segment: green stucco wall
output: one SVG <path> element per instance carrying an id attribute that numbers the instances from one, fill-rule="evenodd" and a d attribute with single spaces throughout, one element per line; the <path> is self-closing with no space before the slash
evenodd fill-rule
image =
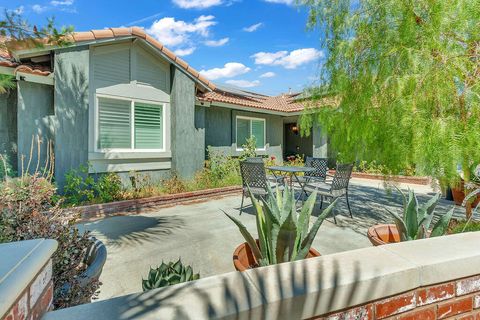
<path id="1" fill-rule="evenodd" d="M 205 124 L 206 131 L 205 136 L 205 145 L 213 147 L 216 150 L 232 155 L 238 155 L 241 153 L 236 150 L 236 125 L 235 121 L 237 116 L 245 116 L 266 119 L 266 138 L 267 150 L 257 152 L 261 155 L 275 156 L 278 160 L 283 158 L 283 119 L 281 116 L 250 112 L 212 106 L 206 109 Z"/>
<path id="2" fill-rule="evenodd" d="M 205 131 L 202 119 L 203 117 L 201 108 L 196 111 L 201 113 L 195 116 L 196 109 L 195 104 L 195 84 L 187 75 L 172 65 L 171 107 L 171 135 L 172 171 L 182 178 L 187 179 L 193 178 L 194 174 L 203 167 L 204 163 L 205 137 Z"/>
<path id="3" fill-rule="evenodd" d="M 45 167 L 47 151 L 48 141 L 54 141 L 54 122 L 53 95 L 53 87 L 49 85 L 20 81 L 17 84 L 18 91 L 17 92 L 17 132 L 18 154 L 18 167 L 20 172 L 22 167 L 22 161 L 24 170 L 31 173 L 38 169 Z M 38 138 L 40 141 L 40 155 L 38 152 Z M 34 138 L 32 150 L 32 137 Z"/>
<path id="4" fill-rule="evenodd" d="M 89 105 L 88 101 L 89 71 L 89 52 L 88 47 L 79 47 L 59 50 L 55 54 L 55 111 L 57 123 L 56 132 L 55 155 L 55 175 L 58 186 L 62 190 L 64 183 L 64 176 L 71 169 L 75 169 L 82 165 L 87 165 L 88 157 L 88 134 L 89 130 L 88 117 L 88 111 Z"/>
<path id="5" fill-rule="evenodd" d="M 14 89 L 0 95 L 0 154 L 6 155 L 12 167 L 16 170 L 17 168 L 17 93 L 16 89 Z"/>

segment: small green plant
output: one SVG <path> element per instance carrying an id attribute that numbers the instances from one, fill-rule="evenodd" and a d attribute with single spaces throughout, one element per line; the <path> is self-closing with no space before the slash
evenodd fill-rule
<path id="1" fill-rule="evenodd" d="M 114 173 L 107 173 L 109 174 L 102 175 L 94 186 L 96 192 L 98 196 L 102 203 L 110 202 L 120 200 L 122 197 L 122 183 L 121 179 L 119 175 Z"/>
<path id="2" fill-rule="evenodd" d="M 253 136 L 249 137 L 251 138 L 246 139 L 246 142 L 242 146 L 243 151 L 239 157 L 239 160 L 242 161 L 248 158 L 255 157 L 257 156 L 256 151 L 257 146 L 256 145 L 256 138 Z"/>
<path id="3" fill-rule="evenodd" d="M 191 281 L 198 280 L 200 277 L 199 273 L 195 274 L 191 266 L 184 266 L 179 258 L 179 260 L 175 262 L 170 262 L 166 265 L 163 261 L 159 267 L 155 269 L 151 268 L 150 269 L 147 279 L 142 279 L 142 285 L 143 291 L 146 291 L 154 289 Z"/>
<path id="4" fill-rule="evenodd" d="M 0 182 L 8 178 L 8 177 L 12 177 L 15 176 L 15 171 L 14 171 L 10 161 L 8 155 L 4 154 L 0 154 Z"/>
<path id="5" fill-rule="evenodd" d="M 408 198 L 401 190 L 397 188 L 403 198 L 403 217 L 401 217 L 396 213 L 387 209 L 386 209 L 393 217 L 402 241 L 407 241 L 419 239 L 423 239 L 429 237 L 435 237 L 445 235 L 448 229 L 449 224 L 455 208 L 453 208 L 447 213 L 440 217 L 429 234 L 430 226 L 433 220 L 435 207 L 437 205 L 441 195 L 437 194 L 431 198 L 428 202 L 420 206 L 413 190 L 409 190 Z"/>
<path id="6" fill-rule="evenodd" d="M 259 265 L 264 266 L 284 262 L 305 259 L 311 247 L 313 241 L 322 223 L 334 207 L 337 201 L 332 202 L 328 208 L 322 212 L 309 230 L 310 220 L 317 196 L 316 192 L 312 193 L 304 204 L 299 213 L 296 208 L 295 200 L 293 191 L 286 187 L 283 193 L 277 188 L 275 197 L 271 190 L 267 200 L 262 200 L 262 204 L 252 195 L 250 195 L 256 212 L 256 220 L 259 246 L 253 237 L 242 223 L 232 216 L 224 212 L 238 227 L 241 233 L 250 247 Z"/>
<path id="7" fill-rule="evenodd" d="M 454 234 L 466 232 L 473 232 L 480 231 L 480 221 L 475 221 L 467 220 L 459 223 L 451 230 L 451 233 Z"/>

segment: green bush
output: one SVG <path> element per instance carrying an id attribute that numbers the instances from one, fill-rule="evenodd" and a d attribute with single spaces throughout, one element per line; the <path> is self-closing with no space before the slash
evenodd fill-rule
<path id="1" fill-rule="evenodd" d="M 78 170 L 73 169 L 68 172 L 65 177 L 66 180 L 64 188 L 64 200 L 66 205 L 73 206 L 89 203 L 101 203 L 110 202 L 122 199 L 122 183 L 120 177 L 115 173 L 103 174 L 96 182 L 94 177 L 88 173 L 88 167 L 84 166 L 80 166 Z"/>
<path id="2" fill-rule="evenodd" d="M 459 222 L 451 231 L 452 234 L 467 232 L 471 232 L 480 231 L 480 221 L 461 221 L 463 222 Z"/>
<path id="3" fill-rule="evenodd" d="M 90 298 L 98 288 L 98 282 L 92 283 L 85 287 L 80 285 L 81 277 L 80 277 L 86 266 L 82 263 L 87 249 L 91 243 L 88 237 L 88 233 L 81 233 L 75 226 L 78 216 L 60 209 L 60 203 L 52 204 L 56 189 L 48 179 L 37 174 L 10 179 L 0 184 L 0 243 L 27 240 L 41 238 L 55 239 L 58 243 L 58 248 L 53 255 L 53 272 L 54 286 L 53 303 L 56 308 L 70 307 L 81 303 L 86 299 Z M 70 290 L 64 291 L 65 285 L 69 286 Z"/>

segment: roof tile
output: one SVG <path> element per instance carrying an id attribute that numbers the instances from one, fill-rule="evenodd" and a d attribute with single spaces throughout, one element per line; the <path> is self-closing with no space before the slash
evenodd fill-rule
<path id="1" fill-rule="evenodd" d="M 112 30 L 108 29 L 104 29 L 102 30 L 92 30 L 93 36 L 94 34 L 95 39 L 112 38 L 114 35 Z"/>
<path id="2" fill-rule="evenodd" d="M 90 41 L 95 39 L 93 32 L 89 31 L 85 32 L 77 32 L 73 34 L 74 41 L 77 42 L 86 41 Z"/>
<path id="3" fill-rule="evenodd" d="M 114 38 L 115 37 L 129 36 L 131 35 L 130 28 L 109 28 L 112 30 Z"/>
<path id="4" fill-rule="evenodd" d="M 139 27 L 132 27 L 131 30 L 131 34 L 135 36 L 137 36 L 141 38 L 146 39 L 146 35 L 145 30 Z"/>

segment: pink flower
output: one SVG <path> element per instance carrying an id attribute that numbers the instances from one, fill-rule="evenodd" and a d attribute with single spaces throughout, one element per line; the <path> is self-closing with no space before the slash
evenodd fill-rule
<path id="1" fill-rule="evenodd" d="M 275 156 L 271 156 L 271 160 L 275 160 L 277 158 Z"/>

